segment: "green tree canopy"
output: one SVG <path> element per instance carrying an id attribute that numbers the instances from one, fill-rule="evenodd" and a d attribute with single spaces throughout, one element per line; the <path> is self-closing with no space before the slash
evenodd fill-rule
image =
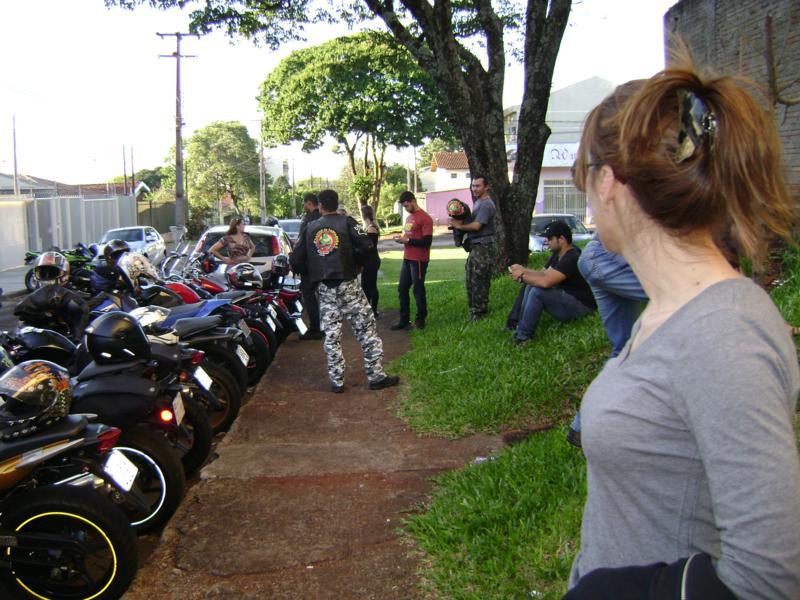
<path id="1" fill-rule="evenodd" d="M 384 173 L 384 154 L 389 145 L 400 147 L 421 144 L 424 138 L 449 133 L 447 108 L 429 75 L 418 66 L 408 51 L 387 34 L 373 31 L 366 31 L 355 35 L 342 37 L 320 45 L 296 51 L 280 62 L 262 85 L 259 101 L 264 114 L 263 123 L 264 139 L 275 144 L 303 141 L 303 149 L 309 151 L 320 147 L 327 135 L 333 137 L 344 151 L 358 188 L 351 191 L 363 202 L 377 206 Z"/>
<path id="2" fill-rule="evenodd" d="M 409 51 L 419 66 L 429 74 L 445 99 L 472 173 L 487 175 L 498 210 L 498 235 L 502 249 L 500 261 L 523 262 L 527 260 L 529 227 L 545 146 L 551 131 L 545 121 L 554 66 L 571 8 L 571 0 L 419 0 L 282 0 L 105 0 L 106 5 L 130 8 L 143 4 L 163 8 L 196 4 L 199 8 L 191 13 L 191 29 L 199 34 L 223 27 L 230 36 L 242 36 L 275 48 L 290 40 L 303 39 L 305 26 L 311 23 L 343 21 L 353 24 L 379 18 L 396 41 Z M 522 59 L 524 85 L 517 130 L 517 155 L 513 177 L 509 179 L 502 104 L 506 66 L 510 57 Z"/>
<path id="3" fill-rule="evenodd" d="M 242 123 L 233 121 L 218 121 L 196 131 L 186 143 L 186 169 L 190 203 L 194 206 L 201 207 L 216 206 L 223 198 L 230 197 L 239 212 L 255 216 L 259 213 L 259 180 L 257 142 L 251 137 Z"/>

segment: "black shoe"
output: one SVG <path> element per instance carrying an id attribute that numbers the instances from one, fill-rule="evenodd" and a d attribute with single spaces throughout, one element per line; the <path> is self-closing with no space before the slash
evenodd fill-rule
<path id="1" fill-rule="evenodd" d="M 471 323 L 475 323 L 486 317 L 486 313 L 478 313 L 476 314 L 472 314 L 469 319 L 470 324 Z"/>
<path id="2" fill-rule="evenodd" d="M 581 439 L 581 433 L 570 427 L 566 435 L 566 438 L 569 443 L 578 448 L 582 448 Z"/>
<path id="3" fill-rule="evenodd" d="M 399 376 L 393 375 L 385 375 L 382 379 L 372 382 L 370 382 L 368 386 L 370 390 L 379 390 L 394 386 L 398 384 L 400 380 Z"/>
<path id="4" fill-rule="evenodd" d="M 337 385 L 331 384 L 331 392 L 338 394 L 343 393 L 344 391 L 344 385 Z"/>
<path id="5" fill-rule="evenodd" d="M 305 333 L 299 336 L 299 339 L 304 341 L 309 340 L 316 340 L 323 339 L 324 335 L 322 331 L 312 331 L 310 330 Z"/>
<path id="6" fill-rule="evenodd" d="M 411 328 L 410 323 L 406 322 L 406 323 L 399 322 L 391 326 L 390 329 L 391 331 L 406 330 L 407 330 Z"/>
<path id="7" fill-rule="evenodd" d="M 523 339 L 518 338 L 514 337 L 513 339 L 513 343 L 518 346 L 524 345 L 525 344 L 531 341 L 531 338 Z"/>
<path id="8" fill-rule="evenodd" d="M 424 329 L 426 325 L 425 320 L 417 320 L 415 323 L 415 328 L 420 329 Z"/>

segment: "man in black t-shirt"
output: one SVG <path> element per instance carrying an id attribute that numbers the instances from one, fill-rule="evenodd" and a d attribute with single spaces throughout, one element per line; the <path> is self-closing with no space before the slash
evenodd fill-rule
<path id="1" fill-rule="evenodd" d="M 543 270 L 531 270 L 516 264 L 509 266 L 510 276 L 518 282 L 526 284 L 522 300 L 519 318 L 514 335 L 515 342 L 524 343 L 532 338 L 543 310 L 558 320 L 563 322 L 572 320 L 590 313 L 597 308 L 590 288 L 580 273 L 577 266 L 580 250 L 572 245 L 572 232 L 568 225 L 562 221 L 555 221 L 548 226 L 544 234 L 552 254 Z"/>

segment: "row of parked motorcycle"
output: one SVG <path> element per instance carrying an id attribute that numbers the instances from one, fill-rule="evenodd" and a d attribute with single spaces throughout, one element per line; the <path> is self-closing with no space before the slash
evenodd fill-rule
<path id="1" fill-rule="evenodd" d="M 71 283 L 69 260 L 55 249 L 37 257 L 33 271 L 37 289 L 14 308 L 21 327 L 0 333 L 0 598 L 119 599 L 131 583 L 138 567 L 136 535 L 159 529 L 171 518 L 185 494 L 186 480 L 209 460 L 215 435 L 226 431 L 237 417 L 247 391 L 263 377 L 283 341 L 295 331 L 305 333 L 299 290 L 290 278 L 287 256 L 274 256 L 271 271 L 263 274 L 247 263 L 230 266 L 223 274 L 208 256 L 201 255 L 187 262 L 177 273 L 153 266 L 144 256 L 128 251 L 118 259 L 120 279 L 104 292 L 91 296 Z M 187 256 L 176 251 L 166 263 L 173 266 Z"/>

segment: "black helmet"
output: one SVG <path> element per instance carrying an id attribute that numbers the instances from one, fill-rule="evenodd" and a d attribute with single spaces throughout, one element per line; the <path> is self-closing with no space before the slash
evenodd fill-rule
<path id="1" fill-rule="evenodd" d="M 42 360 L 32 360 L 23 362 L 7 371 L 0 379 L 0 439 L 11 440 L 29 435 L 40 429 L 45 428 L 66 416 L 69 412 L 71 400 L 70 379 L 67 370 L 51 362 Z"/>
<path id="2" fill-rule="evenodd" d="M 261 288 L 263 281 L 262 276 L 252 264 L 248 263 L 241 263 L 229 267 L 226 273 L 228 281 L 232 287 L 240 289 L 245 288 Z"/>
<path id="3" fill-rule="evenodd" d="M 125 241 L 118 239 L 111 239 L 105 246 L 103 253 L 105 259 L 108 263 L 113 259 L 118 259 L 120 255 L 130 251 L 130 247 Z"/>
<path id="4" fill-rule="evenodd" d="M 69 263 L 63 255 L 58 252 L 53 251 L 49 251 L 41 254 L 38 258 L 34 267 L 34 276 L 40 285 L 57 284 L 64 284 L 68 281 L 70 268 Z"/>
<path id="5" fill-rule="evenodd" d="M 151 351 L 149 340 L 137 320 L 128 313 L 113 311 L 96 318 L 86 330 L 84 338 L 84 345 L 93 359 L 98 364 L 111 364 L 130 361 L 137 359 L 150 359 Z"/>
<path id="6" fill-rule="evenodd" d="M 287 276 L 290 270 L 289 261 L 288 257 L 284 254 L 277 254 L 273 259 L 271 269 L 273 274 L 284 277 Z"/>

